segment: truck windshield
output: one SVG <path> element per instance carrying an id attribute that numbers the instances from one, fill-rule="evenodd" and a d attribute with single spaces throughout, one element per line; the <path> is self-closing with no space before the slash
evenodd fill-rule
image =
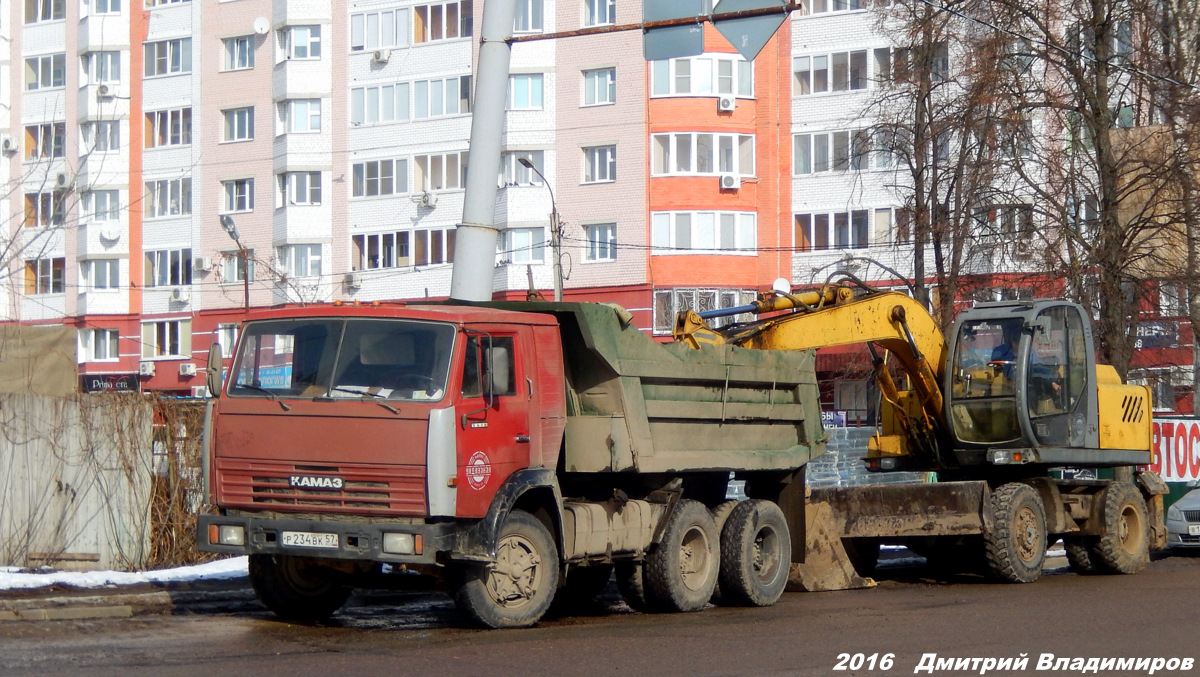
<path id="1" fill-rule="evenodd" d="M 231 375 L 230 395 L 247 397 L 326 398 L 343 399 L 366 398 L 418 401 L 437 401 L 445 396 L 455 333 L 453 325 L 409 320 L 375 319 L 303 318 L 248 323 Z"/>
<path id="2" fill-rule="evenodd" d="M 960 440 L 978 443 L 995 443 L 1012 441 L 1020 437 L 1015 395 L 1015 380 L 1017 372 L 1017 357 L 1024 323 L 1022 319 L 995 319 L 963 323 L 957 338 L 952 367 L 951 416 L 955 433 Z"/>

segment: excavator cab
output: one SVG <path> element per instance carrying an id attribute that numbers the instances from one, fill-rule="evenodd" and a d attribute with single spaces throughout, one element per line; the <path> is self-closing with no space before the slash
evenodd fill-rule
<path id="1" fill-rule="evenodd" d="M 961 313 L 955 323 L 945 376 L 946 412 L 958 448 L 967 451 L 994 448 L 1099 448 L 1097 416 L 1097 373 L 1090 322 L 1082 307 L 1073 303 L 1041 300 L 1030 301 L 983 303 Z"/>

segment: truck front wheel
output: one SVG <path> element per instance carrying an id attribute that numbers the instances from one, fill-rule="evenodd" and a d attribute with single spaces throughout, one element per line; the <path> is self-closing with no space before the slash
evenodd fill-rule
<path id="1" fill-rule="evenodd" d="M 709 602 L 717 582 L 720 556 L 719 536 L 712 516 L 704 505 L 696 501 L 684 499 L 678 503 L 668 520 L 660 541 L 646 556 L 643 575 L 646 595 L 652 610 L 668 612 L 686 612 L 700 610 Z"/>
<path id="2" fill-rule="evenodd" d="M 991 504 L 993 528 L 984 534 L 985 555 L 989 572 L 998 580 L 1016 583 L 1030 583 L 1040 577 L 1047 544 L 1047 531 L 1044 508 L 1040 497 L 1032 487 L 1019 483 L 1010 483 L 1000 487 L 991 493 Z"/>
<path id="3" fill-rule="evenodd" d="M 520 510 L 512 510 L 498 536 L 496 562 L 484 566 L 469 564 L 458 565 L 455 598 L 458 609 L 477 624 L 490 628 L 528 627 L 538 622 L 550 606 L 558 584 L 559 570 L 558 554 L 552 536 L 544 524 L 528 513 Z"/>
<path id="4" fill-rule="evenodd" d="M 351 589 L 335 580 L 336 572 L 324 571 L 307 558 L 282 555 L 253 554 L 249 556 L 248 571 L 250 582 L 260 602 L 277 615 L 286 619 L 305 622 L 324 620 L 341 608 L 349 596 Z"/>
<path id="5" fill-rule="evenodd" d="M 779 507 L 771 501 L 752 499 L 738 504 L 727 519 L 721 533 L 721 561 L 719 579 L 723 600 L 749 606 L 769 606 L 775 603 L 782 594 L 789 578 L 791 555 L 791 541 L 785 516 Z"/>

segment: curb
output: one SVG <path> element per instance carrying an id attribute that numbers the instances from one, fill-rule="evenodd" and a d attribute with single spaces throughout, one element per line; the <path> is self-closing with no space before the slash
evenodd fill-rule
<path id="1" fill-rule="evenodd" d="M 200 606 L 253 600 L 253 594 L 245 578 L 220 581 L 161 586 L 140 590 L 134 588 L 98 590 L 83 589 L 75 590 L 52 589 L 19 591 L 23 596 L 5 598 L 0 595 L 0 621 L 56 620 L 130 617 L 134 615 L 160 613 Z"/>

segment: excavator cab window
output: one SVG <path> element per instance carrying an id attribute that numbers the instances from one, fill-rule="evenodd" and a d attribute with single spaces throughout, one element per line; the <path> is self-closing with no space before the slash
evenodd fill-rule
<path id="1" fill-rule="evenodd" d="M 1027 412 L 1034 435 L 1041 445 L 1066 446 L 1070 444 L 1069 425 L 1070 415 L 1078 410 L 1087 385 L 1089 369 L 1083 331 L 1083 320 L 1074 308 L 1060 306 L 1044 310 L 1031 324 L 1032 338 L 1026 371 L 1026 400 Z"/>
<path id="2" fill-rule="evenodd" d="M 950 408 L 953 426 L 958 437 L 965 442 L 995 444 L 1014 441 L 1021 437 L 1017 414 L 1015 382 L 1017 378 L 1020 343 L 1024 324 L 1021 318 L 980 320 L 962 323 L 953 360 L 953 379 Z"/>

